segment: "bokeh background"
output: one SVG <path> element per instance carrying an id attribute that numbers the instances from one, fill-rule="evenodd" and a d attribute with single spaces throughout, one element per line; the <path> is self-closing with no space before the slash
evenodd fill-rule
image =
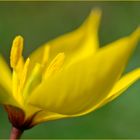
<path id="1" fill-rule="evenodd" d="M 140 2 L 83 2 L 76 2 L 71 2 L 0 2 L 0 53 L 3 54 L 7 61 L 9 61 L 9 53 L 12 41 L 15 36 L 21 34 L 25 39 L 25 45 L 24 56 L 26 56 L 33 50 L 42 44 L 53 38 L 70 31 L 78 27 L 88 15 L 92 8 L 98 7 L 102 9 L 103 13 L 100 29 L 100 35 L 99 33 L 101 47 L 102 46 L 123 36 L 130 34 L 140 23 Z M 37 126 L 29 130 L 24 133 L 22 138 L 90 138 L 140 138 L 140 80 L 132 86 L 122 95 L 117 99 L 98 110 L 82 117 L 60 120 L 49 122 L 44 123 Z M 7 119 L 7 115 L 1 107 L 0 112 L 0 138 L 8 138 L 9 136 L 11 126 Z M 126 72 L 140 66 L 140 42 L 135 52 L 127 67 Z"/>

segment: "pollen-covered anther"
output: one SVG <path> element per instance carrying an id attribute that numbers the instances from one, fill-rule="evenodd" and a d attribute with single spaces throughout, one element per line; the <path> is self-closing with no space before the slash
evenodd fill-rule
<path id="1" fill-rule="evenodd" d="M 64 65 L 65 54 L 64 53 L 60 53 L 57 55 L 56 56 L 51 62 L 45 72 L 45 74 L 44 78 L 46 78 L 52 75 L 53 74 L 54 74 L 59 71 L 62 67 L 63 63 Z"/>
<path id="2" fill-rule="evenodd" d="M 22 56 L 23 46 L 23 38 L 21 36 L 17 36 L 14 40 L 12 46 L 10 57 L 10 63 L 12 68 L 15 68 L 17 66 L 18 62 Z"/>
<path id="3" fill-rule="evenodd" d="M 24 85 L 27 78 L 28 68 L 30 63 L 30 59 L 28 57 L 26 61 L 27 62 L 25 62 L 21 76 L 22 81 L 21 79 L 20 84 L 20 88 L 22 89 Z"/>
<path id="4" fill-rule="evenodd" d="M 50 48 L 47 44 L 47 46 L 45 46 L 44 51 L 42 62 L 42 65 L 45 66 L 48 61 L 49 58 Z"/>

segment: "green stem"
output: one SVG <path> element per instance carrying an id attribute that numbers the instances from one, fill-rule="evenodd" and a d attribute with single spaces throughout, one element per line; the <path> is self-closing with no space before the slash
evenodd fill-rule
<path id="1" fill-rule="evenodd" d="M 15 140 L 20 139 L 21 135 L 22 135 L 23 131 L 14 127 L 13 126 L 11 132 L 10 136 L 10 140 Z"/>

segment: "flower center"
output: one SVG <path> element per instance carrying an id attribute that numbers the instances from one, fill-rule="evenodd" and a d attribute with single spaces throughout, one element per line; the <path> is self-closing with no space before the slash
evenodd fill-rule
<path id="1" fill-rule="evenodd" d="M 22 56 L 23 46 L 23 39 L 21 36 L 17 36 L 14 40 L 12 46 L 10 58 L 10 62 L 11 66 L 13 69 L 13 75 L 12 79 L 13 83 L 13 94 L 16 99 L 18 99 L 18 101 L 22 106 L 24 103 L 24 101 L 27 96 L 34 90 L 44 81 L 55 74 L 60 71 L 63 65 L 65 57 L 64 53 L 58 53 L 50 62 L 49 58 L 50 46 L 46 45 L 44 48 L 43 54 L 41 57 L 43 58 L 36 58 L 40 61 L 35 62 L 37 61 L 32 60 L 32 57 L 28 57 L 24 62 L 24 57 Z"/>

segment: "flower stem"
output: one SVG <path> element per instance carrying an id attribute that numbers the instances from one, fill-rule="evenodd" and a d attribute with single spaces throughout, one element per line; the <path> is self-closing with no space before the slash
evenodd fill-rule
<path id="1" fill-rule="evenodd" d="M 22 135 L 23 131 L 14 127 L 13 126 L 11 132 L 10 136 L 10 140 L 15 140 L 20 139 L 21 135 Z"/>

